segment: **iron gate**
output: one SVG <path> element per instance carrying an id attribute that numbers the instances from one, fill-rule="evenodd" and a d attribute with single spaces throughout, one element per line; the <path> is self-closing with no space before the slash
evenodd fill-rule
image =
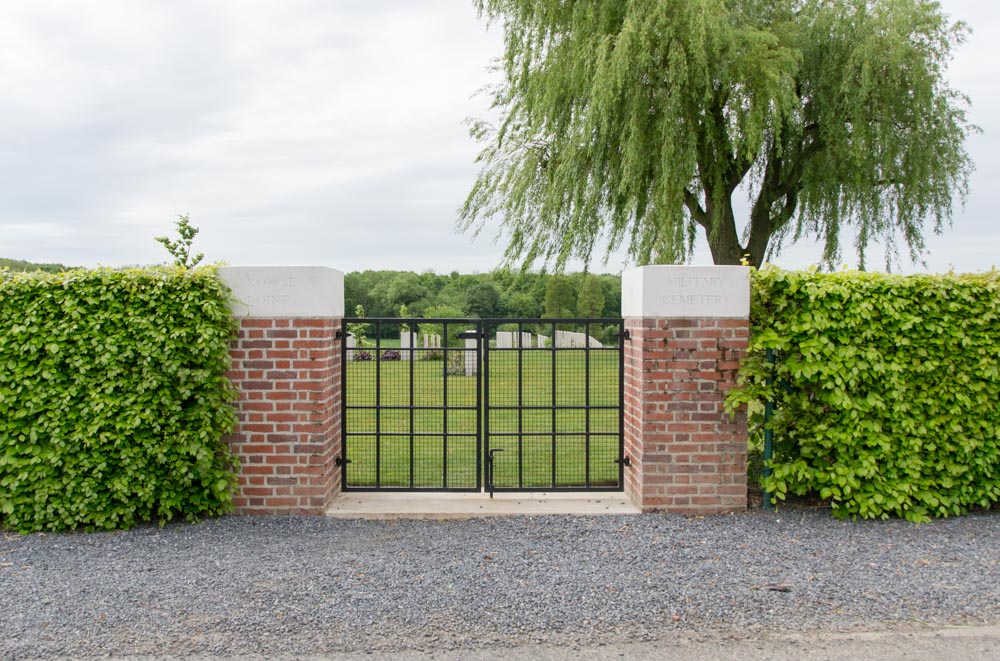
<path id="1" fill-rule="evenodd" d="M 482 320 L 434 319 L 371 319 L 345 318 L 342 367 L 343 421 L 343 486 L 345 490 L 423 490 L 478 491 L 482 488 L 480 343 Z"/>
<path id="2" fill-rule="evenodd" d="M 343 484 L 345 490 L 549 491 L 616 490 L 623 489 L 622 364 L 622 319 L 351 319 L 345 319 L 343 350 Z"/>
<path id="3" fill-rule="evenodd" d="M 485 321 L 484 330 L 492 342 L 484 354 L 484 454 L 487 464 L 487 489 L 492 491 L 621 490 L 623 486 L 622 379 L 623 374 L 622 319 L 565 319 L 561 320 L 509 319 Z"/>

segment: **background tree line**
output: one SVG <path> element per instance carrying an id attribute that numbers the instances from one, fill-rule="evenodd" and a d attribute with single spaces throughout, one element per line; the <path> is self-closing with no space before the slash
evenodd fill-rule
<path id="1" fill-rule="evenodd" d="M 5 268 L 11 271 L 17 272 L 40 271 L 52 273 L 57 273 L 69 270 L 66 266 L 59 264 L 35 263 L 21 260 L 6 258 L 0 258 L 0 270 Z"/>
<path id="2" fill-rule="evenodd" d="M 429 270 L 419 274 L 409 271 L 367 270 L 345 274 L 345 309 L 350 316 L 361 304 L 367 317 L 400 317 L 400 306 L 406 306 L 405 316 L 420 318 L 567 318 L 575 317 L 611 318 L 620 317 L 621 297 L 621 279 L 619 275 L 574 273 L 562 275 L 501 270 L 483 274 L 437 274 Z M 0 267 L 15 271 L 42 271 L 58 273 L 69 269 L 61 264 L 43 264 L 0 257 Z"/>
<path id="3" fill-rule="evenodd" d="M 359 304 L 367 317 L 397 317 L 405 304 L 409 317 L 438 318 L 511 318 L 619 317 L 621 304 L 621 280 L 619 275 L 574 273 L 562 275 L 501 270 L 483 274 L 437 274 L 429 270 L 419 274 L 409 271 L 368 270 L 345 274 L 345 310 L 352 315 Z"/>

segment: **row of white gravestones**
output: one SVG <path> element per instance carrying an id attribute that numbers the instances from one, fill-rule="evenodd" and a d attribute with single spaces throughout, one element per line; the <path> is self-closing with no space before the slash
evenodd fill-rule
<path id="1" fill-rule="evenodd" d="M 549 338 L 541 334 L 537 335 L 537 341 L 533 344 L 532 333 L 522 333 L 497 331 L 495 344 L 496 348 L 541 348 L 547 346 Z M 598 340 L 584 333 L 556 330 L 555 335 L 555 347 L 560 348 L 600 348 L 604 345 Z"/>
<path id="2" fill-rule="evenodd" d="M 547 346 L 550 338 L 539 333 L 533 344 L 532 333 L 496 332 L 496 348 L 514 348 L 517 340 L 519 348 L 542 348 Z M 603 346 L 598 340 L 583 333 L 557 330 L 555 334 L 555 347 L 560 348 L 599 348 Z M 417 332 L 405 332 L 400 334 L 400 359 L 409 361 L 414 353 L 421 357 L 417 350 Z M 476 375 L 478 366 L 475 350 L 478 339 L 466 340 L 465 365 L 465 375 Z M 422 334 L 423 349 L 441 349 L 441 336 L 436 334 Z M 353 360 L 356 340 L 352 334 L 347 334 L 345 341 L 347 352 L 347 360 Z"/>
<path id="3" fill-rule="evenodd" d="M 418 360 L 421 356 L 417 351 L 418 347 L 417 342 L 417 333 L 400 333 L 400 359 L 408 361 L 413 353 L 417 353 Z M 423 334 L 423 349 L 441 349 L 441 336 L 436 334 Z M 347 334 L 345 338 L 345 345 L 347 349 L 347 360 L 353 360 L 354 355 L 354 351 L 357 347 L 357 341 L 353 334 Z M 410 352 L 408 349 L 414 349 Z"/>
<path id="4" fill-rule="evenodd" d="M 602 343 L 585 333 L 556 330 L 555 333 L 555 347 L 560 348 L 599 348 L 603 347 Z"/>
<path id="5" fill-rule="evenodd" d="M 423 356 L 415 351 L 419 346 L 418 333 L 412 332 L 401 332 L 400 337 L 401 360 L 410 360 L 415 352 L 419 360 Z M 441 336 L 437 334 L 427 334 L 425 333 L 421 335 L 423 349 L 441 349 Z M 407 351 L 407 349 L 413 349 L 413 351 Z"/>
<path id="6" fill-rule="evenodd" d="M 498 331 L 496 334 L 496 348 L 512 348 L 516 347 L 525 348 L 532 348 L 532 333 L 524 332 L 519 333 Z M 540 343 L 534 346 L 540 347 L 544 345 Z M 538 336 L 540 338 L 545 336 Z"/>

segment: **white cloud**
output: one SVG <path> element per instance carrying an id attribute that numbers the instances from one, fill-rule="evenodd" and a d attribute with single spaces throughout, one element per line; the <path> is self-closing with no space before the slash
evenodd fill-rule
<path id="1" fill-rule="evenodd" d="M 487 66 L 501 51 L 500 27 L 488 31 L 469 0 L 226 0 L 200 1 L 103 0 L 97 3 L 35 0 L 0 4 L 0 76 L 5 92 L 0 101 L 0 256 L 80 265 L 150 263 L 167 258 L 152 236 L 171 233 L 175 215 L 189 211 L 201 231 L 197 243 L 211 258 L 237 263 L 323 264 L 345 269 L 488 270 L 498 262 L 503 248 L 492 244 L 490 228 L 476 241 L 453 232 L 456 213 L 475 178 L 477 145 L 466 135 L 465 117 L 486 115 L 488 98 L 472 96 L 489 81 Z M 983 268 L 994 262 L 988 246 L 998 245 L 993 213 L 998 188 L 995 139 L 1000 69 L 994 36 L 1000 26 L 1000 11 L 991 4 L 970 0 L 945 0 L 945 10 L 971 22 L 976 31 L 957 56 L 952 77 L 973 98 L 972 116 L 986 131 L 968 144 L 978 165 L 967 210 L 956 218 L 955 230 L 944 237 L 929 237 L 932 269 L 949 262 Z M 783 261 L 797 265 L 814 261 L 814 248 L 802 246 L 787 250 Z M 709 259 L 703 247 L 695 260 L 705 264 Z M 617 256 L 606 268 L 619 269 Z"/>

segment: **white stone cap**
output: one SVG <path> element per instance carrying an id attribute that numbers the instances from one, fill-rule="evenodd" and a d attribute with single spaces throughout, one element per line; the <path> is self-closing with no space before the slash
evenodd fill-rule
<path id="1" fill-rule="evenodd" d="M 677 318 L 748 318 L 750 307 L 750 268 L 742 266 L 689 266 L 655 265 L 635 268 L 624 271 L 622 275 L 622 317 Z"/>
<path id="2" fill-rule="evenodd" d="M 328 267 L 308 266 L 249 266 L 245 267 L 221 267 L 217 270 L 219 278 L 231 289 L 236 301 L 230 305 L 235 317 L 249 317 L 292 318 L 297 317 L 319 318 L 326 317 L 342 318 L 344 314 L 344 273 Z"/>

